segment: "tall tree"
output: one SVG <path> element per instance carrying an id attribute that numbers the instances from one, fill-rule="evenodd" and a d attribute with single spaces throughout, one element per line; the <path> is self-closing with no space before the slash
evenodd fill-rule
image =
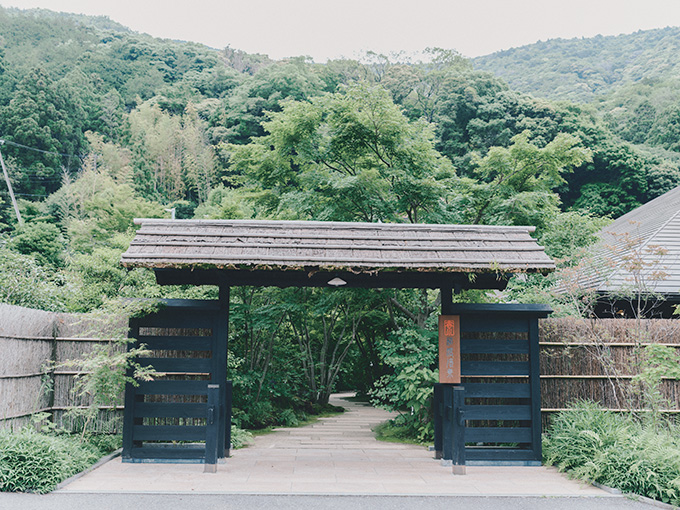
<path id="1" fill-rule="evenodd" d="M 332 220 L 391 221 L 423 221 L 428 213 L 436 209 L 444 188 L 443 181 L 454 173 L 450 163 L 433 148 L 433 128 L 425 122 L 409 122 L 384 89 L 378 86 L 362 83 L 344 87 L 341 91 L 305 101 L 286 102 L 281 113 L 271 113 L 264 127 L 268 134 L 245 146 L 231 146 L 233 167 L 257 183 L 264 192 L 262 204 L 270 214 Z"/>
<path id="2" fill-rule="evenodd" d="M 7 145 L 2 149 L 13 161 L 16 174 L 18 193 L 33 195 L 48 194 L 59 188 L 63 171 L 74 172 L 80 165 L 79 157 L 86 147 L 86 141 L 83 131 L 85 113 L 78 99 L 78 95 L 66 84 L 55 83 L 43 69 L 36 68 L 24 77 L 8 106 L 0 110 L 0 115 L 2 130 L 1 136 L 8 141 L 38 150 L 32 150 L 14 145 Z"/>

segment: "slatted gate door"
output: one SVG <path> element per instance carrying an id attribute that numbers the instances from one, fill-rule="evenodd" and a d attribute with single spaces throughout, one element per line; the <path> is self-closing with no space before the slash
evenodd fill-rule
<path id="1" fill-rule="evenodd" d="M 151 352 L 150 356 L 138 359 L 141 365 L 152 365 L 156 371 L 165 374 L 135 386 L 129 383 L 126 387 L 122 458 L 126 462 L 173 461 L 202 462 L 206 455 L 205 446 L 208 418 L 208 384 L 220 384 L 219 396 L 215 419 L 218 427 L 218 457 L 224 457 L 229 431 L 225 425 L 230 419 L 230 388 L 226 388 L 226 367 L 228 310 L 220 308 L 219 301 L 167 300 L 163 309 L 148 316 L 130 321 L 130 336 L 138 340 L 134 345 L 144 344 Z"/>
<path id="2" fill-rule="evenodd" d="M 538 319 L 546 317 L 552 310 L 546 305 L 485 305 L 481 304 L 455 305 L 447 313 L 460 316 L 461 375 L 465 401 L 463 408 L 465 452 L 466 464 L 501 464 L 505 463 L 540 464 L 542 459 L 541 444 L 541 416 Z"/>

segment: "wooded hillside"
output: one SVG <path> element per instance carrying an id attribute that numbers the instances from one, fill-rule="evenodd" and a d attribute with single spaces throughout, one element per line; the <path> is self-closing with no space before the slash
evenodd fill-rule
<path id="1" fill-rule="evenodd" d="M 213 49 L 194 43 L 162 40 L 134 33 L 108 19 L 0 8 L 0 145 L 22 217 L 16 217 L 6 186 L 0 186 L 0 302 L 46 310 L 81 312 L 96 310 L 115 317 L 122 306 L 115 299 L 147 297 L 217 298 L 216 287 L 160 287 L 148 269 L 123 270 L 119 260 L 133 236 L 135 217 L 213 218 L 236 218 L 507 225 L 534 225 L 539 243 L 564 267 L 572 267 L 605 223 L 680 184 L 680 147 L 676 133 L 680 108 L 670 72 L 651 79 L 624 83 L 596 104 L 560 102 L 524 92 L 449 49 L 428 49 L 422 62 L 369 53 L 360 60 L 338 60 L 318 65 L 302 57 L 279 61 L 229 48 Z M 231 295 L 230 376 L 235 384 L 235 423 L 254 428 L 303 419 L 311 403 L 321 404 L 334 387 L 358 388 L 397 409 L 420 409 L 404 418 L 414 435 L 426 437 L 430 423 L 426 403 L 435 379 L 437 293 L 424 290 L 288 289 L 235 287 Z M 543 301 L 555 278 L 513 279 L 506 294 L 489 296 L 477 290 L 455 297 L 461 300 Z M 673 63 L 675 54 L 651 35 L 638 43 L 646 65 L 658 58 Z M 615 39 L 594 39 L 584 57 L 613 51 Z M 601 71 L 603 82 L 638 76 L 622 64 L 617 73 Z M 570 304 L 556 301 L 564 314 Z M 536 45 L 514 53 L 538 51 Z"/>

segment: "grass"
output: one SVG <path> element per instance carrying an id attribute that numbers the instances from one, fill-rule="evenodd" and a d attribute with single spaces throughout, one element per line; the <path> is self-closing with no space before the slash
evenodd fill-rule
<path id="1" fill-rule="evenodd" d="M 416 445 L 425 445 L 430 443 L 428 442 L 424 442 L 414 438 L 412 433 L 409 428 L 397 425 L 389 421 L 387 421 L 380 424 L 373 429 L 377 440 L 386 442 L 411 444 Z"/>
<path id="2" fill-rule="evenodd" d="M 334 406 L 330 404 L 326 404 L 317 414 L 306 414 L 305 418 L 296 420 L 296 421 L 290 424 L 282 425 L 274 425 L 259 429 L 249 429 L 248 432 L 254 437 L 262 436 L 276 431 L 276 429 L 283 428 L 297 428 L 307 426 L 315 423 L 319 421 L 319 419 L 336 416 L 345 412 L 345 409 L 339 406 Z"/>

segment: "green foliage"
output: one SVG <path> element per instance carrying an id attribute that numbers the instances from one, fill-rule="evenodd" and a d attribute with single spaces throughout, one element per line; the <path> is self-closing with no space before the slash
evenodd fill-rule
<path id="1" fill-rule="evenodd" d="M 248 431 L 240 428 L 232 424 L 231 429 L 231 446 L 235 449 L 242 448 L 253 442 L 253 435 Z"/>
<path id="2" fill-rule="evenodd" d="M 514 89 L 540 97 L 581 102 L 591 101 L 615 89 L 622 83 L 634 83 L 642 81 L 663 80 L 675 76 L 673 70 L 678 58 L 678 44 L 680 29 L 675 26 L 662 29 L 645 30 L 629 34 L 605 37 L 600 35 L 590 38 L 552 39 L 472 59 L 476 68 L 502 76 Z"/>
<path id="3" fill-rule="evenodd" d="M 384 422 L 375 427 L 373 431 L 377 440 L 386 442 L 414 444 L 421 445 L 431 443 L 431 438 L 426 438 L 425 440 L 415 439 L 411 430 L 410 427 L 403 425 L 397 425 L 394 420 L 389 420 L 391 421 Z"/>
<path id="4" fill-rule="evenodd" d="M 672 347 L 656 344 L 651 344 L 644 347 L 638 373 L 633 377 L 633 381 L 638 382 L 642 400 L 651 409 L 650 418 L 652 425 L 656 427 L 664 421 L 659 411 L 669 405 L 661 393 L 661 383 L 664 378 L 680 380 L 680 354 Z"/>
<path id="5" fill-rule="evenodd" d="M 561 471 L 569 471 L 574 477 L 596 482 L 634 494 L 641 495 L 675 505 L 680 505 L 680 445 L 676 427 L 665 429 L 644 426 L 630 418 L 607 411 L 592 403 L 581 402 L 574 405 L 572 410 L 562 412 L 553 418 L 551 426 L 543 442 L 544 459 L 547 464 L 555 464 Z"/>
<path id="6" fill-rule="evenodd" d="M 73 437 L 41 434 L 27 428 L 15 433 L 4 430 L 0 431 L 0 492 L 25 492 L 46 493 L 54 489 L 58 483 L 90 466 L 100 457 L 100 449 Z"/>
<path id="7" fill-rule="evenodd" d="M 174 115 L 164 112 L 156 100 L 143 103 L 129 114 L 129 137 L 127 141 L 133 153 L 133 180 L 135 188 L 141 195 L 148 199 L 168 201 L 186 199 L 200 203 L 205 201 L 215 180 L 216 164 L 214 148 L 207 141 L 207 123 L 199 115 L 193 104 L 189 103 L 184 110 Z"/>
<path id="8" fill-rule="evenodd" d="M 575 211 L 560 213 L 553 217 L 540 233 L 539 241 L 545 248 L 547 254 L 563 263 L 572 264 L 584 253 L 584 249 L 594 244 L 599 239 L 598 232 L 610 222 L 607 218 L 599 218 L 587 212 Z"/>
<path id="9" fill-rule="evenodd" d="M 431 330 L 420 330 L 408 328 L 400 328 L 378 344 L 378 349 L 386 365 L 392 368 L 393 372 L 381 378 L 370 393 L 373 403 L 400 414 L 393 424 L 403 429 L 402 433 L 422 441 L 430 440 L 433 434 L 432 421 L 432 400 L 433 384 L 438 381 L 438 371 L 432 368 L 436 362 L 437 352 L 436 332 Z"/>
<path id="10" fill-rule="evenodd" d="M 8 244 L 9 248 L 19 253 L 27 255 L 33 255 L 38 263 L 45 265 L 61 266 L 65 244 L 62 234 L 58 227 L 53 224 L 41 222 L 27 223 L 17 227 Z"/>
<path id="11" fill-rule="evenodd" d="M 69 288 L 64 286 L 63 275 L 55 273 L 37 263 L 34 257 L 17 253 L 6 248 L 0 248 L 0 302 L 21 306 L 51 311 L 62 311 L 66 309 L 66 302 Z"/>
<path id="12" fill-rule="evenodd" d="M 256 139 L 249 146 L 231 146 L 233 167 L 247 176 L 264 192 L 259 203 L 269 215 L 347 221 L 420 221 L 427 212 L 434 209 L 444 188 L 437 179 L 440 174 L 448 176 L 452 173 L 451 165 L 434 150 L 432 128 L 423 122 L 412 123 L 406 119 L 384 89 L 366 84 L 352 84 L 339 92 L 315 98 L 308 102 L 286 102 L 281 113 L 273 113 L 264 125 L 267 135 Z"/>
<path id="13" fill-rule="evenodd" d="M 72 100 L 75 93 L 68 85 L 55 83 L 44 69 L 36 68 L 24 76 L 8 105 L 0 109 L 0 116 L 3 120 L 3 137 L 8 141 L 31 147 L 40 148 L 40 152 L 27 150 L 9 143 L 3 147 L 17 180 L 16 193 L 43 194 L 55 191 L 61 182 L 62 169 L 76 170 L 77 157 L 85 147 L 86 143 L 83 126 L 83 113 L 81 104 Z M 67 154 L 66 158 L 57 154 Z"/>
<path id="14" fill-rule="evenodd" d="M 477 224 L 499 224 L 522 225 L 528 224 L 543 228 L 559 213 L 559 197 L 552 191 L 565 182 L 563 174 L 591 159 L 591 151 L 580 146 L 579 140 L 571 135 L 559 134 L 550 143 L 540 148 L 529 141 L 530 132 L 526 131 L 512 138 L 510 147 L 491 147 L 484 158 L 475 157 L 476 173 L 480 176 L 481 182 L 462 180 L 459 184 L 460 198 L 451 204 L 452 209 L 465 211 L 465 222 Z"/>
<path id="15" fill-rule="evenodd" d="M 150 381 L 159 374 L 150 366 L 144 364 L 143 357 L 151 355 L 144 345 L 128 347 L 136 340 L 127 336 L 129 318 L 148 314 L 160 308 L 158 302 L 137 300 L 133 301 L 109 300 L 102 307 L 82 319 L 91 323 L 92 331 L 90 335 L 105 334 L 110 340 L 106 343 L 99 343 L 81 358 L 68 360 L 62 363 L 61 367 L 75 368 L 80 372 L 72 389 L 75 402 L 84 402 L 89 404 L 85 409 L 75 406 L 67 411 L 71 416 L 84 417 L 82 429 L 83 438 L 87 435 L 89 423 L 96 417 L 101 407 L 118 405 L 126 384 L 138 385 L 140 381 Z"/>

